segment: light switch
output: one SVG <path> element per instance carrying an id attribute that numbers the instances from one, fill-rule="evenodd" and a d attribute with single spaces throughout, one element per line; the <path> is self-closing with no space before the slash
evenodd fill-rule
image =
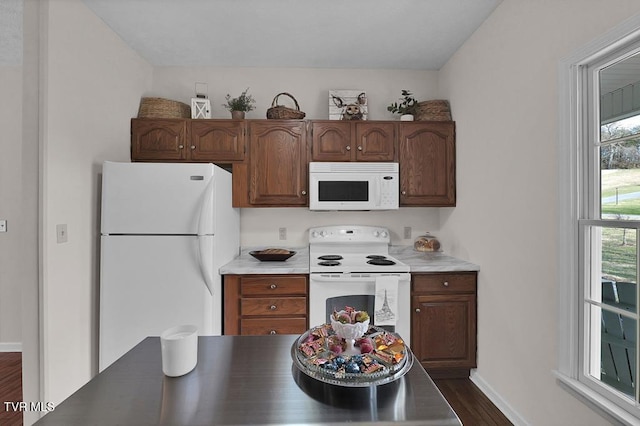
<path id="1" fill-rule="evenodd" d="M 3 219 L 0 219 L 0 233 L 8 232 L 7 231 L 7 221 Z"/>
<path id="2" fill-rule="evenodd" d="M 57 243 L 66 243 L 68 239 L 67 230 L 67 225 L 65 224 L 58 224 L 57 226 L 56 224 Z"/>

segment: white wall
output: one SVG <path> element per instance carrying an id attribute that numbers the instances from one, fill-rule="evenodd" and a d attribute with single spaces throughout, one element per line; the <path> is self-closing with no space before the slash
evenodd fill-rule
<path id="1" fill-rule="evenodd" d="M 45 15 L 47 30 L 43 55 L 45 76 L 42 89 L 44 122 L 42 130 L 44 147 L 43 164 L 43 298 L 45 401 L 60 402 L 97 373 L 97 320 L 99 221 L 99 192 L 101 164 L 105 159 L 128 162 L 130 142 L 129 119 L 136 115 L 140 96 L 150 87 L 151 67 L 127 46 L 79 0 L 50 0 Z M 56 224 L 67 224 L 69 242 L 56 244 Z"/>
<path id="2" fill-rule="evenodd" d="M 625 0 L 569 0 L 555 1 L 505 0 L 441 70 L 439 80 L 439 95 L 450 100 L 457 125 L 458 206 L 441 212 L 441 237 L 448 241 L 454 255 L 472 260 L 480 265 L 478 313 L 478 368 L 474 380 L 498 393 L 510 409 L 520 416 L 519 423 L 546 425 L 599 425 L 608 423 L 557 385 L 552 372 L 556 367 L 556 302 L 557 298 L 556 267 L 557 175 L 558 95 L 557 85 L 559 61 L 629 16 L 640 12 L 640 2 Z"/>
<path id="3" fill-rule="evenodd" d="M 0 66 L 0 126 L 3 134 L 0 140 L 0 218 L 7 220 L 9 232 L 0 234 L 0 351 L 17 351 L 21 350 L 22 337 L 21 332 L 21 303 L 17 302 L 21 300 L 20 260 L 16 257 L 16 247 L 22 244 L 19 224 L 21 216 L 22 188 L 20 175 L 22 160 L 22 65 Z"/>
<path id="4" fill-rule="evenodd" d="M 256 100 L 256 109 L 248 113 L 246 118 L 266 118 L 266 113 L 276 95 L 282 92 L 287 92 L 294 96 L 308 119 L 328 119 L 329 90 L 338 89 L 356 89 L 366 91 L 368 99 L 369 120 L 398 119 L 398 115 L 393 115 L 385 110 L 389 104 L 398 100 L 402 89 L 411 90 L 418 100 L 434 99 L 437 91 L 437 71 L 339 69 L 253 68 L 174 67 L 155 67 L 152 91 L 148 94 L 190 103 L 191 98 L 195 96 L 195 82 L 207 82 L 213 118 L 230 118 L 230 114 L 223 106 L 226 94 L 236 97 L 247 87 Z M 287 96 L 279 96 L 279 103 L 293 108 L 293 102 Z"/>
<path id="5" fill-rule="evenodd" d="M 332 89 L 362 89 L 368 93 L 369 120 L 397 120 L 398 116 L 388 112 L 385 107 L 399 98 L 402 89 L 410 89 L 419 100 L 435 99 L 437 91 L 437 71 L 329 69 L 218 68 L 208 67 L 156 67 L 154 71 L 153 86 L 148 95 L 164 97 L 188 103 L 194 95 L 195 82 L 207 82 L 212 106 L 212 117 L 217 118 L 230 118 L 229 112 L 221 106 L 227 93 L 237 97 L 247 86 L 256 100 L 256 110 L 247 114 L 247 118 L 265 118 L 267 110 L 278 93 L 285 92 L 292 94 L 298 102 L 307 119 L 328 119 L 328 91 Z M 309 227 L 332 224 L 366 224 L 386 226 L 392 230 L 392 244 L 412 244 L 413 239 L 404 239 L 403 230 L 406 225 L 413 228 L 413 238 L 428 230 L 438 235 L 438 209 L 418 208 L 403 208 L 396 212 L 361 212 L 357 213 L 313 212 L 301 208 L 281 209 L 259 208 L 248 208 L 241 211 L 241 245 L 245 247 L 272 245 L 295 247 L 305 246 L 308 240 L 307 231 Z M 287 227 L 287 241 L 278 240 L 279 227 Z M 281 96 L 279 100 L 281 104 L 294 106 L 288 98 Z"/>

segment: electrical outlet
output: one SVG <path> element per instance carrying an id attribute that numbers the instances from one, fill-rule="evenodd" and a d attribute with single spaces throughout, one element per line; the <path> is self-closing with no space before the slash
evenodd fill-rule
<path id="1" fill-rule="evenodd" d="M 1 220 L 0 221 L 0 233 L 8 232 L 7 231 L 7 221 L 3 219 Z"/>
<path id="2" fill-rule="evenodd" d="M 404 227 L 404 239 L 411 239 L 412 229 L 411 227 Z"/>
<path id="3" fill-rule="evenodd" d="M 282 240 L 286 240 L 287 238 L 287 228 L 283 227 L 281 228 L 279 228 L 279 239 Z"/>
<path id="4" fill-rule="evenodd" d="M 65 243 L 68 241 L 67 226 L 66 224 L 57 224 L 56 227 L 57 243 Z"/>

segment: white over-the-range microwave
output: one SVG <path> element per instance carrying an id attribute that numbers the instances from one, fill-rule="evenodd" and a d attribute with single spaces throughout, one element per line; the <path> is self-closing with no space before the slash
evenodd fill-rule
<path id="1" fill-rule="evenodd" d="M 309 162 L 309 200 L 310 210 L 390 210 L 399 208 L 399 163 L 371 162 Z"/>

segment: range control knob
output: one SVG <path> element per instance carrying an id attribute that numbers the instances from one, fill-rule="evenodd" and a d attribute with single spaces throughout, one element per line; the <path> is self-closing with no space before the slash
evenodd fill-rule
<path id="1" fill-rule="evenodd" d="M 383 231 L 380 233 L 381 237 L 386 238 L 388 237 L 388 235 L 387 231 Z"/>

